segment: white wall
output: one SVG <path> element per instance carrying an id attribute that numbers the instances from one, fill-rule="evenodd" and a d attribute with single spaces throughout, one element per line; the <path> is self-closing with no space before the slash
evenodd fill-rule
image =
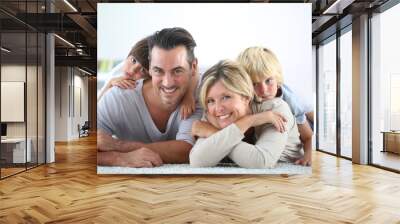
<path id="1" fill-rule="evenodd" d="M 224 3 L 198 4 L 109 4 L 99 3 L 98 8 L 98 60 L 120 60 L 125 58 L 133 44 L 144 37 L 153 33 L 163 28 L 180 26 L 188 30 L 193 36 L 197 44 L 195 53 L 199 60 L 200 71 L 205 70 L 222 59 L 235 59 L 240 52 L 251 46 L 263 46 L 269 48 L 276 53 L 283 67 L 285 82 L 306 102 L 312 105 L 312 86 L 311 51 L 311 4 L 259 4 L 240 3 L 230 4 Z M 102 75 L 98 72 L 98 80 L 102 80 Z"/>
<path id="2" fill-rule="evenodd" d="M 37 154 L 39 154 L 39 163 L 44 163 L 44 133 L 45 135 L 44 126 L 45 124 L 43 108 L 44 110 L 44 92 L 43 79 L 44 75 L 41 66 L 34 66 L 28 65 L 28 66 L 17 64 L 3 64 L 1 67 L 1 71 L 2 81 L 9 81 L 13 82 L 17 81 L 26 83 L 26 106 L 24 101 L 21 112 L 27 116 L 26 121 L 20 122 L 7 122 L 7 137 L 14 138 L 12 137 L 24 138 L 25 134 L 31 141 L 32 161 L 36 162 Z M 13 109 L 9 107 L 2 107 L 1 109 L 13 114 L 13 111 L 6 111 Z M 27 76 L 27 82 L 25 79 Z"/>
<path id="3" fill-rule="evenodd" d="M 69 82 L 70 84 L 68 73 L 68 67 L 56 67 L 55 70 L 55 141 L 68 141 L 68 127 L 67 123 L 69 115 L 68 112 L 69 105 L 68 101 L 69 99 L 68 92 Z"/>
<path id="4" fill-rule="evenodd" d="M 20 65 L 2 65 L 1 68 L 1 80 L 4 81 L 18 81 L 25 82 L 25 73 L 26 73 L 25 69 L 26 69 L 24 64 L 24 66 Z M 9 122 L 11 123 L 7 123 L 7 136 L 10 137 L 25 137 L 25 123 L 23 122 Z M 1 108 L 1 110 L 5 110 L 8 108 Z"/>
<path id="5" fill-rule="evenodd" d="M 85 121 L 88 121 L 88 78 L 86 77 L 82 77 L 80 72 L 75 69 L 74 74 L 74 96 L 72 96 L 74 100 L 74 109 L 73 107 L 74 112 L 72 113 L 73 117 L 71 126 L 72 128 L 71 133 L 74 138 L 75 138 L 79 135 L 77 127 L 79 123 L 80 127 L 81 126 L 83 125 Z"/>
<path id="6" fill-rule="evenodd" d="M 67 141 L 79 138 L 78 137 L 78 124 L 83 125 L 88 119 L 88 78 L 82 76 L 82 74 L 79 70 L 69 67 L 56 67 L 55 98 L 55 114 L 56 126 L 55 141 Z M 77 105 L 81 105 L 82 114 L 81 114 Z"/>
<path id="7" fill-rule="evenodd" d="M 4 81 L 11 81 L 26 82 L 25 77 L 27 68 L 28 73 L 32 72 L 34 68 L 31 66 L 25 67 L 25 65 L 16 65 L 11 64 L 7 65 L 2 65 L 1 68 L 1 80 Z M 25 122 L 7 122 L 7 136 L 10 137 L 25 137 Z M 1 110 L 6 110 L 10 108 L 8 108 L 1 108 Z M 27 93 L 28 97 L 34 94 L 32 94 Z"/>

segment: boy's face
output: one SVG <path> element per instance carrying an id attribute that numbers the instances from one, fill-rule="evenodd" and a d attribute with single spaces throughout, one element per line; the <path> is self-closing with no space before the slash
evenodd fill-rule
<path id="1" fill-rule="evenodd" d="M 277 92 L 278 88 L 277 80 L 275 78 L 271 77 L 265 77 L 265 78 L 256 83 L 253 83 L 256 94 L 256 95 L 262 99 L 262 101 L 269 100 L 270 100 L 276 97 Z"/>
<path id="2" fill-rule="evenodd" d="M 142 78 L 146 75 L 147 72 L 137 60 L 132 56 L 128 56 L 125 60 L 124 62 L 123 69 L 122 69 L 125 76 L 127 78 L 136 80 Z"/>

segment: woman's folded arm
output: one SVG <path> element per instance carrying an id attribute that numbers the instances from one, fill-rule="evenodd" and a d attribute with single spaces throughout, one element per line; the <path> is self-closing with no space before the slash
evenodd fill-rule
<path id="1" fill-rule="evenodd" d="M 255 145 L 249 144 L 245 142 L 242 142 L 234 147 L 228 157 L 241 167 L 248 168 L 273 168 L 276 164 L 285 148 L 287 142 L 288 136 L 288 132 L 286 131 L 282 133 L 276 130 L 276 128 L 271 125 L 264 125 L 261 136 L 260 134 Z"/>
<path id="2" fill-rule="evenodd" d="M 244 137 L 239 128 L 235 124 L 231 124 L 225 128 L 215 133 L 207 138 L 199 138 L 193 147 L 190 153 L 189 157 L 190 161 L 190 165 L 194 167 L 205 167 L 216 166 L 222 159 L 228 155 L 235 146 L 240 143 Z"/>

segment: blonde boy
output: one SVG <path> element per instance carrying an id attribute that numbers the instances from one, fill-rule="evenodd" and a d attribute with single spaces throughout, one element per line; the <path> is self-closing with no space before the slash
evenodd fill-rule
<path id="1" fill-rule="evenodd" d="M 281 66 L 277 58 L 273 52 L 266 48 L 260 47 L 250 47 L 245 50 L 239 55 L 237 60 L 251 77 L 254 87 L 256 95 L 256 99 L 259 103 L 277 97 L 282 97 L 289 105 L 296 118 L 301 141 L 302 141 L 304 149 L 304 157 L 296 161 L 295 164 L 307 165 L 311 165 L 312 161 L 312 130 L 306 119 L 306 114 L 303 107 L 298 102 L 295 95 L 283 84 L 283 76 Z"/>

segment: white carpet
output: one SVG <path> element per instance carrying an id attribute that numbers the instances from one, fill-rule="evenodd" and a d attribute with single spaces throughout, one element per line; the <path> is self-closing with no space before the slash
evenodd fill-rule
<path id="1" fill-rule="evenodd" d="M 242 168 L 228 164 L 222 164 L 216 167 L 196 168 L 189 167 L 189 164 L 165 164 L 161 167 L 149 168 L 136 168 L 120 167 L 98 166 L 97 169 L 97 174 L 312 174 L 312 168 L 288 163 L 278 163 L 275 168 L 267 169 L 252 169 Z"/>

